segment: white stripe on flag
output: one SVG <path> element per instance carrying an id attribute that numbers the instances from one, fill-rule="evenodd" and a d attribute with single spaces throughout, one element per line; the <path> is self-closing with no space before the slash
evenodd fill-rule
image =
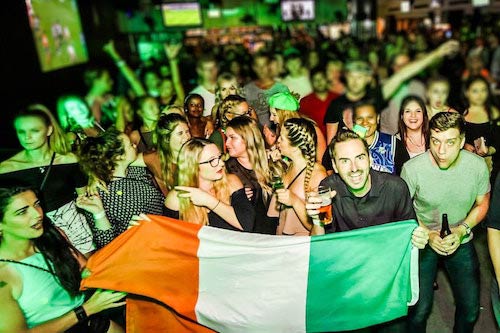
<path id="1" fill-rule="evenodd" d="M 198 234 L 200 241 L 198 256 L 200 262 L 199 275 L 199 296 L 196 307 L 196 311 L 198 322 L 220 332 L 274 332 L 284 332 L 291 333 L 305 332 L 305 311 L 309 264 L 310 237 L 283 237 L 236 232 L 207 227 L 203 227 Z"/>

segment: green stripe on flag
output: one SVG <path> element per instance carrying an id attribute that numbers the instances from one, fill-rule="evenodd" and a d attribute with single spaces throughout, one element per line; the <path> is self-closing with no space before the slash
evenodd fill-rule
<path id="1" fill-rule="evenodd" d="M 418 267 L 410 268 L 412 263 L 417 266 L 419 261 L 411 260 L 412 255 L 418 255 L 418 250 L 412 250 L 411 233 L 417 225 L 414 220 L 410 220 L 359 229 L 349 232 L 344 232 L 312 237 L 311 244 L 306 309 L 306 328 L 308 332 L 340 331 L 357 329 L 396 319 L 407 314 L 407 305 L 412 299 L 412 273 L 413 275 L 413 288 L 418 288 L 418 279 L 415 281 L 415 273 L 418 277 Z"/>

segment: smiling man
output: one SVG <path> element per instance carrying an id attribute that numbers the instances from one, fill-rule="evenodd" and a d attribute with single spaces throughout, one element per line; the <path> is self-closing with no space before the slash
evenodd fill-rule
<path id="1" fill-rule="evenodd" d="M 321 235 L 328 233 L 346 231 L 416 218 L 407 186 L 400 177 L 371 169 L 371 159 L 367 143 L 354 132 L 347 130 L 339 133 L 333 140 L 330 146 L 334 168 L 336 172 L 323 180 L 320 185 L 328 186 L 337 193 L 332 200 L 333 222 L 326 227 L 317 222 L 320 203 L 310 203 L 306 205 L 307 213 L 314 220 L 311 235 Z M 373 327 L 370 332 L 389 332 L 393 333 L 406 332 L 406 320 L 404 317 Z M 413 231 L 412 238 L 413 245 L 421 249 L 426 245 L 428 238 L 427 232 L 423 227 L 418 227 Z"/>
<path id="2" fill-rule="evenodd" d="M 463 149 L 465 138 L 465 124 L 462 116 L 457 113 L 440 112 L 430 120 L 430 150 L 408 161 L 403 167 L 401 176 L 408 184 L 419 223 L 429 231 L 429 246 L 420 252 L 420 298 L 417 304 L 411 309 L 408 317 L 410 332 L 425 332 L 427 319 L 431 311 L 433 300 L 433 287 L 439 262 L 443 263 L 450 279 L 456 305 L 454 332 L 472 332 L 479 313 L 479 279 L 478 258 L 471 242 L 472 236 L 471 229 L 483 220 L 487 212 L 490 199 L 489 173 L 484 159 Z M 442 214 L 447 214 L 452 233 L 444 238 L 440 237 Z"/>

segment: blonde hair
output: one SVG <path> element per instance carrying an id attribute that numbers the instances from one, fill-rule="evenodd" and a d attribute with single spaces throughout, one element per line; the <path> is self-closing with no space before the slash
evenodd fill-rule
<path id="1" fill-rule="evenodd" d="M 200 157 L 204 148 L 210 145 L 216 145 L 206 139 L 194 138 L 185 143 L 180 150 L 178 158 L 178 179 L 177 184 L 181 186 L 199 187 L 199 169 Z M 205 225 L 209 225 L 208 216 L 208 210 L 204 207 L 194 205 L 189 198 L 179 198 L 179 219 L 186 221 Z M 230 205 L 230 190 L 227 178 L 224 171 L 222 178 L 214 182 L 215 197 L 224 203 Z"/>
<path id="2" fill-rule="evenodd" d="M 264 191 L 263 192 L 265 197 L 273 191 L 270 186 L 271 180 L 270 170 L 269 166 L 263 137 L 258 125 L 257 121 L 247 116 L 238 116 L 231 120 L 226 126 L 232 128 L 243 140 L 246 146 L 246 150 L 249 160 L 256 175 L 257 180 Z"/>
<path id="3" fill-rule="evenodd" d="M 288 139 L 293 147 L 299 148 L 307 163 L 304 181 L 304 189 L 306 193 L 309 191 L 309 184 L 316 161 L 316 148 L 317 136 L 313 121 L 303 118 L 293 118 L 285 121 L 283 125 L 288 130 Z"/>
<path id="4" fill-rule="evenodd" d="M 45 106 L 41 104 L 31 104 L 25 109 L 16 114 L 14 121 L 20 118 L 27 117 L 37 117 L 43 120 L 43 121 L 47 127 L 52 127 L 52 132 L 49 137 L 48 141 L 49 147 L 53 152 L 63 155 L 68 154 L 71 150 L 71 145 L 67 140 L 63 130 L 62 130 L 57 121 L 50 110 Z"/>

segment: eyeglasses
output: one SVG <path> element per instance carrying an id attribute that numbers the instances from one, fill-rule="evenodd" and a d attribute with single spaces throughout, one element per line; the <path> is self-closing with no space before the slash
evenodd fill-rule
<path id="1" fill-rule="evenodd" d="M 219 157 L 215 157 L 207 161 L 202 162 L 198 163 L 201 165 L 204 164 L 210 164 L 211 167 L 217 167 L 219 164 L 222 158 L 222 155 L 217 156 Z"/>

